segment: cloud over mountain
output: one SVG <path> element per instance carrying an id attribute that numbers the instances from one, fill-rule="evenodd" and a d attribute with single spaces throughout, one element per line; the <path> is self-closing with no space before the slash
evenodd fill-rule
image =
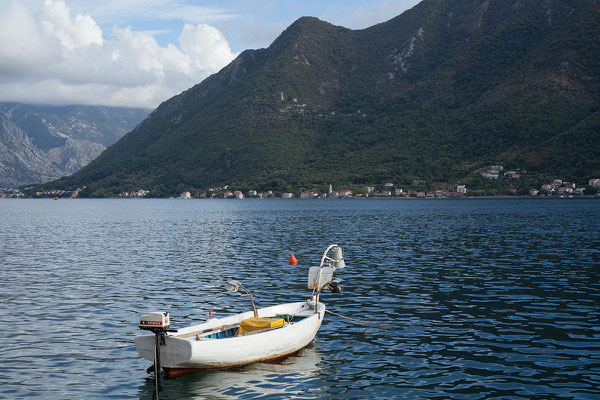
<path id="1" fill-rule="evenodd" d="M 161 46 L 150 33 L 114 26 L 110 40 L 104 39 L 102 30 L 91 15 L 72 14 L 63 0 L 45 0 L 36 14 L 21 1 L 13 0 L 0 6 L 0 101 L 6 100 L 33 103 L 66 104 L 96 104 L 122 106 L 154 107 L 166 99 L 190 87 L 226 65 L 235 58 L 228 42 L 218 29 L 206 24 L 186 24 L 179 37 L 179 46 L 172 44 Z"/>

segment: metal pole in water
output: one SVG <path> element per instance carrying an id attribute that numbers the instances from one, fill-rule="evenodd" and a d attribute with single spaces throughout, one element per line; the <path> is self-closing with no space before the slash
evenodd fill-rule
<path id="1" fill-rule="evenodd" d="M 155 355 L 154 359 L 155 387 L 155 395 L 157 400 L 159 399 L 160 372 L 160 334 L 156 332 L 155 337 Z"/>
<path id="2" fill-rule="evenodd" d="M 144 330 L 152 331 L 155 335 L 154 369 L 155 379 L 155 395 L 157 400 L 159 396 L 160 378 L 161 365 L 160 364 L 160 345 L 166 345 L 165 339 L 168 331 L 177 331 L 175 330 L 170 330 L 170 320 L 169 313 L 165 312 L 151 312 L 140 317 L 139 327 Z M 146 371 L 150 372 L 150 368 Z"/>

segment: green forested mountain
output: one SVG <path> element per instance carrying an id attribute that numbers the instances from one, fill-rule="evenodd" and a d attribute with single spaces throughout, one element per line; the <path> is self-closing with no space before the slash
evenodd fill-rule
<path id="1" fill-rule="evenodd" d="M 89 196 L 108 195 L 137 188 L 149 189 L 153 195 L 169 195 L 185 189 L 199 189 L 227 184 L 240 188 L 294 190 L 301 186 L 378 184 L 386 181 L 407 182 L 416 179 L 441 182 L 467 181 L 480 168 L 493 163 L 528 170 L 529 174 L 554 175 L 581 181 L 600 176 L 598 153 L 600 138 L 600 1 L 594 0 L 425 0 L 412 9 L 388 21 L 363 30 L 351 30 L 308 17 L 297 20 L 266 49 L 244 51 L 234 62 L 195 86 L 163 103 L 142 123 L 78 173 L 53 183 L 54 187 L 69 188 L 86 185 Z"/>

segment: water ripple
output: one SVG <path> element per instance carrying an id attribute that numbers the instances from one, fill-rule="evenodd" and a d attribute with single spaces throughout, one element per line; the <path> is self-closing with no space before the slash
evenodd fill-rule
<path id="1" fill-rule="evenodd" d="M 0 201 L 0 299 L 5 306 L 4 329 L 0 331 L 0 398 L 153 398 L 154 385 L 145 373 L 148 363 L 139 357 L 133 344 L 139 314 L 159 308 L 170 311 L 175 325 L 182 326 L 206 319 L 210 311 L 219 317 L 249 308 L 247 296 L 223 292 L 223 283 L 234 276 L 254 290 L 258 306 L 306 299 L 305 279 L 307 266 L 318 264 L 322 250 L 331 242 L 344 244 L 348 267 L 337 274 L 346 281 L 343 295 L 323 295 L 329 309 L 354 317 L 388 323 L 387 329 L 374 325 L 359 325 L 328 315 L 316 339 L 307 349 L 278 363 L 256 364 L 232 371 L 212 371 L 164 381 L 161 398 L 357 398 L 468 399 L 593 398 L 600 396 L 600 280 L 600 202 L 567 199 L 550 201 L 500 200 L 413 201 L 409 200 L 346 201 L 313 200 L 213 201 L 148 200 Z M 294 251 L 301 264 L 297 267 L 287 266 L 287 251 Z"/>

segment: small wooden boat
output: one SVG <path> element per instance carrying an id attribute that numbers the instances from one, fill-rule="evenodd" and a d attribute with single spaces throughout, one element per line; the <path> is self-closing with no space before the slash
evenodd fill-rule
<path id="1" fill-rule="evenodd" d="M 223 318 L 213 318 L 202 324 L 191 326 L 166 335 L 160 349 L 160 362 L 167 376 L 174 377 L 201 369 L 228 368 L 283 357 L 294 353 L 308 345 L 314 338 L 323 320 L 325 305 L 319 302 L 307 301 L 279 305 L 258 309 L 258 319 L 251 311 Z M 136 337 L 135 342 L 138 352 L 146 359 L 154 362 L 155 352 L 155 337 L 150 335 Z M 246 321 L 255 325 L 252 330 L 237 333 Z M 270 326 L 274 323 L 284 322 L 280 325 Z"/>
<path id="2" fill-rule="evenodd" d="M 155 335 L 143 335 L 135 338 L 136 347 L 141 356 L 153 362 L 157 379 L 161 366 L 168 377 L 177 377 L 197 370 L 236 367 L 256 362 L 280 358 L 295 353 L 309 344 L 315 337 L 323 320 L 326 306 L 318 300 L 322 288 L 328 287 L 335 292 L 341 291 L 338 281 L 332 281 L 334 269 L 345 267 L 341 246 L 331 244 L 324 253 L 319 267 L 313 267 L 309 269 L 308 288 L 313 289 L 313 296 L 307 301 L 282 304 L 259 309 L 255 308 L 252 293 L 237 281 L 231 281 L 228 290 L 236 291 L 241 286 L 250 296 L 253 310 L 227 317 L 210 319 L 204 323 L 176 330 L 171 330 L 169 314 L 164 312 L 155 312 L 142 316 L 140 320 L 140 328 L 152 331 Z M 332 257 L 327 255 L 331 249 Z"/>

